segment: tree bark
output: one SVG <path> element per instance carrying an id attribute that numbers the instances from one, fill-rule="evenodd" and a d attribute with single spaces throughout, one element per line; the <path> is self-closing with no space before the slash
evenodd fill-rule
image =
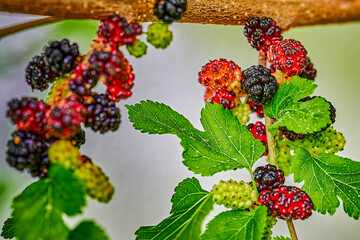
<path id="1" fill-rule="evenodd" d="M 265 16 L 273 18 L 281 28 L 286 29 L 297 26 L 358 21 L 360 20 L 360 0 L 250 0 L 188 0 L 188 8 L 180 22 L 189 23 L 217 24 L 228 25 L 243 25 L 248 17 L 255 16 Z M 103 19 L 110 15 L 115 13 L 127 18 L 129 20 L 143 22 L 154 21 L 153 8 L 155 0 L 35 0 L 0 0 L 0 11 L 50 16 L 67 19 Z"/>

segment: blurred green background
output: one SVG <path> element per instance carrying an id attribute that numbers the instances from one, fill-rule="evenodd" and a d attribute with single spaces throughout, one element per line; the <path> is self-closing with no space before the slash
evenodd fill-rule
<path id="1" fill-rule="evenodd" d="M 204 188 L 208 190 L 221 179 L 250 180 L 245 170 L 218 174 L 211 178 L 206 178 L 194 175 L 182 164 L 181 149 L 178 138 L 171 136 L 150 136 L 134 130 L 128 120 L 124 104 L 132 104 L 148 99 L 166 103 L 189 119 L 196 127 L 200 127 L 200 109 L 204 106 L 203 97 L 204 89 L 197 81 L 197 74 L 207 61 L 219 58 L 226 58 L 235 62 L 243 69 L 257 63 L 257 52 L 250 47 L 242 33 L 243 26 L 228 26 L 185 24 L 173 24 L 171 28 L 175 39 L 167 50 L 157 50 L 149 46 L 147 55 L 140 59 L 136 59 L 124 52 L 133 67 L 135 75 L 135 84 L 132 97 L 125 101 L 119 103 L 122 113 L 122 123 L 118 132 L 102 135 L 87 131 L 87 142 L 81 151 L 103 168 L 116 188 L 115 196 L 111 202 L 106 205 L 90 200 L 83 216 L 66 220 L 73 226 L 81 218 L 94 218 L 102 225 L 113 239 L 135 239 L 133 234 L 139 226 L 156 224 L 169 215 L 171 205 L 170 200 L 174 188 L 183 178 L 195 176 L 200 180 Z M 301 41 L 318 71 L 316 82 L 319 86 L 315 93 L 331 101 L 337 110 L 337 117 L 334 128 L 342 132 L 348 141 L 341 155 L 356 160 L 360 159 L 359 143 L 360 129 L 358 122 L 360 118 L 360 69 L 359 65 L 360 45 L 360 23 L 295 28 L 285 33 L 285 38 L 293 38 Z M 22 191 L 24 187 L 33 181 L 28 175 L 9 168 L 5 161 L 5 146 L 13 127 L 5 117 L 6 103 L 11 98 L 25 95 L 45 97 L 46 93 L 32 92 L 24 79 L 24 70 L 31 57 L 39 53 L 49 41 L 67 38 L 79 44 L 82 53 L 86 53 L 96 33 L 98 21 L 65 21 L 25 31 L 0 40 L 0 206 L 0 223 L 2 224 L 10 214 L 11 199 Z M 329 240 L 348 239 L 357 239 L 360 234 L 359 222 L 347 217 L 341 206 L 333 218 L 316 213 L 306 221 L 294 221 L 300 239 L 325 239 Z M 33 16 L 1 13 L 0 18 L 0 27 L 30 20 Z M 275 228 L 275 234 L 289 235 L 284 221 L 280 221 Z M 224 209 L 217 205 L 211 216 Z M 263 159 L 259 164 L 265 164 Z"/>

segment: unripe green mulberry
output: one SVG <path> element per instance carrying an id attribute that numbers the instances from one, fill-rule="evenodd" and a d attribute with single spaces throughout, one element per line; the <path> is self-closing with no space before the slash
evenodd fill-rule
<path id="1" fill-rule="evenodd" d="M 84 162 L 81 166 L 74 171 L 75 175 L 76 175 L 85 183 L 89 196 L 101 202 L 106 203 L 110 201 L 112 197 L 114 192 L 114 188 L 109 181 L 109 179 L 102 170 L 101 168 L 89 161 L 88 162 Z"/>
<path id="2" fill-rule="evenodd" d="M 220 205 L 224 205 L 227 208 L 231 208 L 236 210 L 250 208 L 255 201 L 257 201 L 258 196 L 256 191 L 252 187 L 249 183 L 244 183 L 246 182 L 240 181 L 239 183 L 233 180 L 226 181 L 220 181 L 220 183 L 214 186 L 212 190 L 213 194 L 213 201 Z"/>
<path id="3" fill-rule="evenodd" d="M 165 48 L 171 43 L 172 39 L 172 33 L 168 28 L 168 24 L 157 21 L 153 23 L 148 26 L 147 37 L 147 41 L 151 44 L 156 48 L 166 49 Z"/>
<path id="4" fill-rule="evenodd" d="M 338 132 L 331 127 L 330 127 L 323 131 L 318 133 L 314 135 L 310 135 L 306 137 L 303 139 L 295 141 L 294 143 L 299 145 L 305 148 L 313 155 L 319 153 L 336 153 L 343 150 L 346 141 L 342 133 Z"/>
<path id="5" fill-rule="evenodd" d="M 284 176 L 286 176 L 290 175 L 291 159 L 292 155 L 291 154 L 291 150 L 290 146 L 282 142 L 277 141 L 276 148 L 276 156 L 278 163 L 278 169 L 280 169 L 284 172 Z"/>
<path id="6" fill-rule="evenodd" d="M 265 231 L 262 238 L 260 239 L 263 240 L 271 240 L 272 230 L 273 226 L 275 225 L 277 221 L 276 218 L 270 215 L 269 214 L 266 218 L 266 224 Z"/>
<path id="7" fill-rule="evenodd" d="M 250 119 L 250 115 L 252 112 L 250 105 L 245 102 L 238 101 L 233 109 L 231 109 L 231 113 L 232 112 L 234 116 L 236 116 L 241 124 L 246 125 L 247 123 Z"/>
<path id="8" fill-rule="evenodd" d="M 48 150 L 48 156 L 51 163 L 59 163 L 66 167 L 68 169 L 72 171 L 73 171 L 78 167 L 81 162 L 81 156 L 78 148 L 74 146 L 73 145 L 70 141 L 66 140 L 58 140 L 51 144 L 50 148 Z"/>
<path id="9" fill-rule="evenodd" d="M 137 58 L 139 58 L 146 54 L 147 50 L 147 45 L 143 42 L 141 40 L 137 39 L 135 43 L 133 45 L 129 44 L 126 47 L 130 54 Z"/>

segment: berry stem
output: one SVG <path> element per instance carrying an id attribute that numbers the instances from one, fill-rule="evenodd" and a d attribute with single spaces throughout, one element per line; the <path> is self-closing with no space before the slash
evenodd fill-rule
<path id="1" fill-rule="evenodd" d="M 60 19 L 53 17 L 47 17 L 39 19 L 32 21 L 27 22 L 20 24 L 14 25 L 9 27 L 1 28 L 0 31 L 0 39 L 12 34 L 35 27 L 37 27 L 46 24 L 52 23 L 60 20 Z"/>
<path id="2" fill-rule="evenodd" d="M 268 126 L 272 125 L 273 123 L 273 122 L 272 118 L 264 114 L 265 119 L 266 131 L 267 140 L 268 148 L 268 160 L 269 164 L 274 165 L 277 167 L 278 167 L 278 163 L 276 158 L 275 143 L 276 145 L 275 140 L 274 138 L 268 130 Z"/>
<path id="3" fill-rule="evenodd" d="M 286 221 L 289 231 L 291 238 L 291 240 L 298 240 L 296 232 L 294 226 L 292 219 Z"/>

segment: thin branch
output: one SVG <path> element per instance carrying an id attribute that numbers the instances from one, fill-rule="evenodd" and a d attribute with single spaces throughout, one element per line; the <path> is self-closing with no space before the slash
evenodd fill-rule
<path id="1" fill-rule="evenodd" d="M 14 34 L 21 31 L 31 28 L 39 26 L 46 24 L 52 23 L 57 21 L 59 20 L 61 20 L 54 17 L 47 17 L 32 21 L 30 21 L 25 23 L 14 25 L 9 27 L 3 28 L 0 29 L 0 38 L 2 38 L 9 35 Z"/>
<path id="2" fill-rule="evenodd" d="M 243 25 L 247 18 L 253 16 L 267 16 L 276 20 L 281 28 L 286 29 L 291 27 L 320 24 L 360 21 L 360 0 L 255 0 L 188 0 L 188 9 L 180 22 L 191 23 L 218 24 L 229 25 Z M 154 21 L 153 12 L 153 8 L 155 0 L 35 0 L 0 0 L 0 11 L 51 16 L 68 19 L 102 19 L 114 13 L 118 14 L 130 20 L 136 20 L 140 22 Z"/>
<path id="3" fill-rule="evenodd" d="M 291 240 L 298 240 L 296 232 L 294 226 L 292 219 L 286 221 L 289 231 L 291 238 Z"/>

